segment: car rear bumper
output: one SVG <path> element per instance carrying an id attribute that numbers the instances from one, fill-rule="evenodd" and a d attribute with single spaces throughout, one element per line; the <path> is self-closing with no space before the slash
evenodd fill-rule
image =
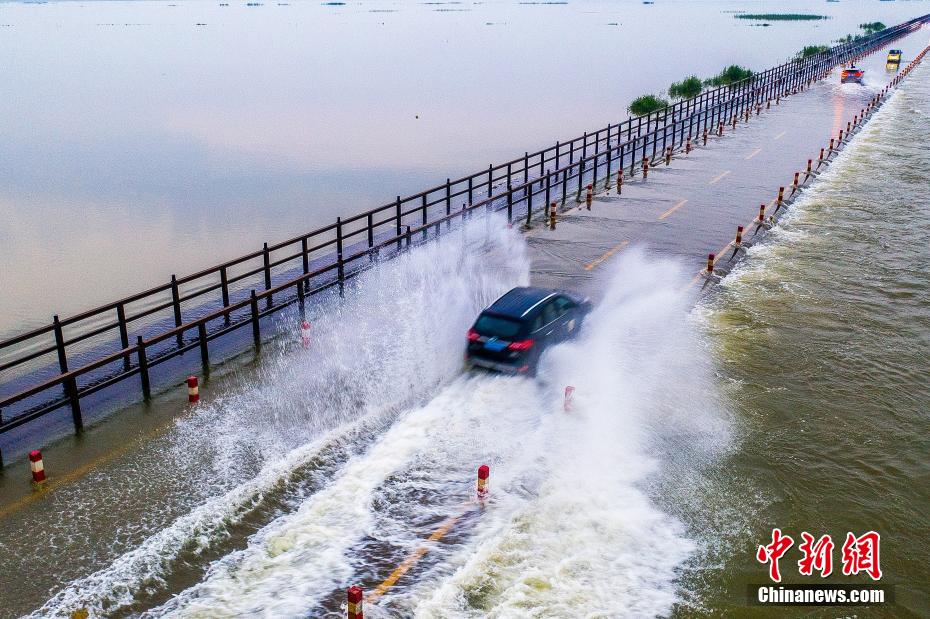
<path id="1" fill-rule="evenodd" d="M 475 356 L 470 356 L 466 361 L 466 365 L 473 367 L 478 367 L 497 372 L 508 374 L 524 374 L 530 372 L 530 366 L 523 361 L 520 362 L 521 365 L 502 363 Z"/>

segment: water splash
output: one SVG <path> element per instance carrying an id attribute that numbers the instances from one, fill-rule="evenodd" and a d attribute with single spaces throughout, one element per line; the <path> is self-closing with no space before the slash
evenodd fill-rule
<path id="1" fill-rule="evenodd" d="M 325 465 L 337 473 L 353 453 L 362 453 L 399 413 L 427 397 L 461 370 L 462 336 L 478 310 L 511 287 L 529 280 L 524 241 L 497 216 L 472 220 L 465 228 L 359 275 L 342 300 L 334 296 L 315 309 L 313 346 L 307 351 L 291 345 L 295 337 L 286 335 L 270 346 L 275 350 L 253 371 L 241 370 L 221 396 L 196 408 L 153 446 L 160 454 L 142 476 L 129 476 L 125 487 L 117 487 L 112 492 L 129 492 L 134 484 L 154 484 L 187 474 L 191 482 L 213 490 L 206 495 L 165 497 L 186 506 L 187 512 L 92 574 L 73 581 L 32 614 L 36 617 L 62 616 L 81 606 L 98 615 L 115 614 L 166 594 L 170 578 L 182 559 L 196 562 L 201 553 L 224 542 L 230 528 L 270 498 L 298 504 L 327 482 L 294 484 L 293 476 L 312 477 L 314 469 Z M 292 316 L 284 329 L 293 331 L 297 322 Z"/>

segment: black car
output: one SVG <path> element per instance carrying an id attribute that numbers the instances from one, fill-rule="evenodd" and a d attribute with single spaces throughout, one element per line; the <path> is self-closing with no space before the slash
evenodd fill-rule
<path id="1" fill-rule="evenodd" d="M 547 347 L 568 339 L 577 333 L 585 316 L 591 309 L 591 302 L 564 291 L 518 286 L 501 297 L 481 313 L 468 333 L 468 341 L 465 360 L 468 365 L 508 373 L 534 373 L 541 354 Z"/>

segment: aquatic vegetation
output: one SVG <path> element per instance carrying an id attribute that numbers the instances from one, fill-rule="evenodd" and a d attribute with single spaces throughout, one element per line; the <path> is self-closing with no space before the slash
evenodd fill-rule
<path id="1" fill-rule="evenodd" d="M 791 13 L 765 13 L 759 14 L 741 13 L 733 15 L 735 18 L 740 19 L 770 21 L 797 21 L 820 20 L 831 19 L 827 15 Z"/>
<path id="2" fill-rule="evenodd" d="M 812 56 L 815 56 L 821 53 L 829 51 L 829 46 L 821 45 L 807 45 L 795 56 L 799 59 L 805 59 Z"/>
<path id="3" fill-rule="evenodd" d="M 668 88 L 668 95 L 674 99 L 686 99 L 699 95 L 703 89 L 703 83 L 701 79 L 694 75 L 692 75 L 679 82 L 674 83 Z"/>
<path id="4" fill-rule="evenodd" d="M 868 35 L 876 33 L 886 29 L 886 25 L 879 21 L 864 23 L 858 26 Z"/>
<path id="5" fill-rule="evenodd" d="M 664 108 L 668 106 L 670 102 L 658 96 L 649 94 L 640 96 L 633 100 L 628 107 L 628 111 L 635 116 L 641 116 Z"/>
<path id="6" fill-rule="evenodd" d="M 727 86 L 748 78 L 754 75 L 752 71 L 738 65 L 730 65 L 715 76 L 704 81 L 704 85 L 715 86 Z"/>

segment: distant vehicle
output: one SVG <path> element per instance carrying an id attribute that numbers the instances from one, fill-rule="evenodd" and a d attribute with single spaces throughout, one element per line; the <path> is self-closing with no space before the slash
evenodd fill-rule
<path id="1" fill-rule="evenodd" d="M 467 365 L 510 374 L 535 374 L 536 366 L 543 351 L 548 347 L 570 338 L 578 332 L 585 317 L 592 309 L 591 302 L 567 292 L 533 287 L 517 287 L 506 293 L 481 313 L 467 334 L 468 340 L 465 359 Z"/>
<path id="2" fill-rule="evenodd" d="M 889 51 L 887 57 L 887 64 L 895 64 L 900 63 L 902 56 L 902 51 L 899 49 L 893 49 Z"/>
<path id="3" fill-rule="evenodd" d="M 864 71 L 852 65 L 841 70 L 841 83 L 856 83 L 863 84 Z"/>

